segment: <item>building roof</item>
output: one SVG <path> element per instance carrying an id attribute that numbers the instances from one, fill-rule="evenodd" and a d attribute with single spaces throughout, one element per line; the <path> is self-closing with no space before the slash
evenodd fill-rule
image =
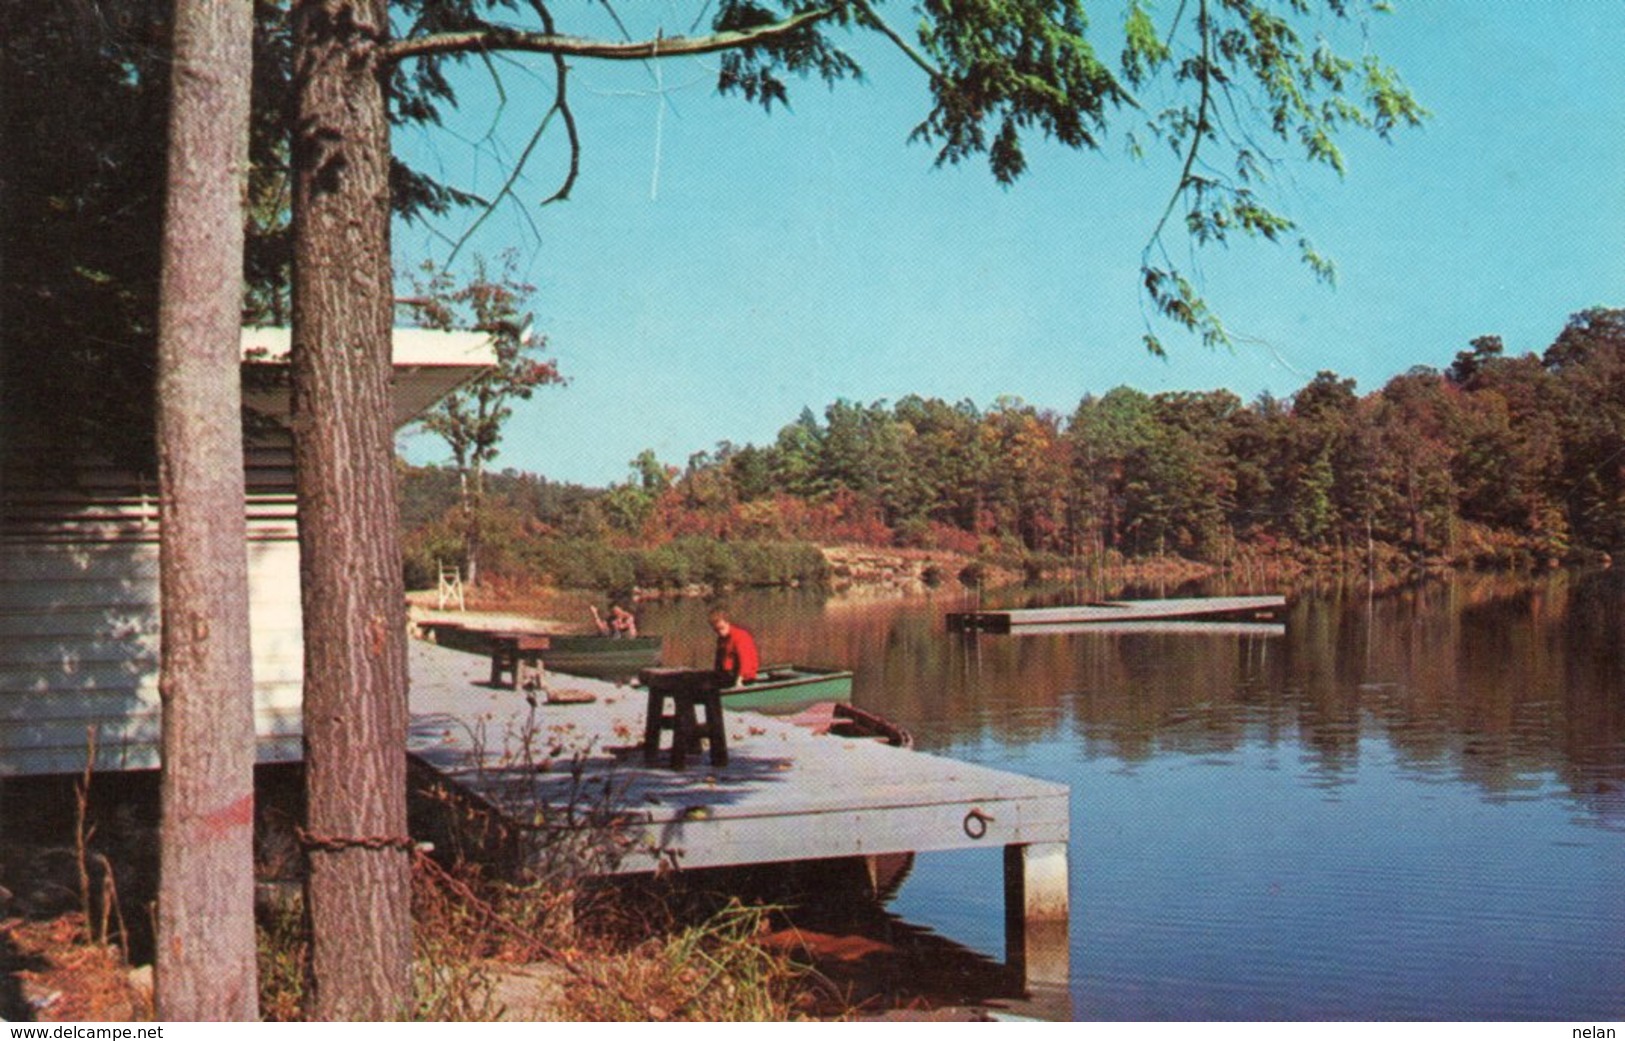
<path id="1" fill-rule="evenodd" d="M 413 422 L 448 393 L 497 364 L 495 351 L 488 335 L 476 332 L 397 328 L 393 331 L 394 401 L 394 423 L 397 428 Z M 288 328 L 245 328 L 242 332 L 242 350 L 245 363 L 257 366 L 287 366 L 292 336 Z M 287 386 L 256 386 L 252 380 L 244 389 L 244 405 L 273 416 L 286 416 L 290 410 Z"/>

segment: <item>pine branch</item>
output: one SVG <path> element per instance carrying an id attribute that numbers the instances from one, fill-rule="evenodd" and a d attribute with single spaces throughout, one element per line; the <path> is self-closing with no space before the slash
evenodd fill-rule
<path id="1" fill-rule="evenodd" d="M 394 41 L 384 46 L 384 60 L 391 62 L 432 55 L 506 50 L 550 54 L 563 58 L 582 57 L 610 60 L 641 60 L 705 54 L 769 44 L 832 17 L 846 6 L 846 0 L 833 0 L 828 6 L 796 14 L 780 21 L 744 30 L 731 30 L 698 37 L 675 36 L 636 41 L 616 42 L 544 32 L 534 32 L 495 26 L 459 32 L 446 32 Z"/>

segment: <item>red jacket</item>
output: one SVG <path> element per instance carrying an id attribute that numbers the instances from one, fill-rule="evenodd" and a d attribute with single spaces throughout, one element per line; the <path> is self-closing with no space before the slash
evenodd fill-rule
<path id="1" fill-rule="evenodd" d="M 730 626 L 728 635 L 717 637 L 714 669 L 732 674 L 740 681 L 755 680 L 759 669 L 759 657 L 755 640 L 749 631 L 735 624 Z"/>

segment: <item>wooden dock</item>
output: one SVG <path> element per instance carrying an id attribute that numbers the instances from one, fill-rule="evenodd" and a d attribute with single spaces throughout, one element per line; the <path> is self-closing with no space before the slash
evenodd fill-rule
<path id="1" fill-rule="evenodd" d="M 754 713 L 724 711 L 727 765 L 713 765 L 706 755 L 693 755 L 684 771 L 645 764 L 642 746 L 648 697 L 643 689 L 548 672 L 545 686 L 565 696 L 593 695 L 591 702 L 549 704 L 545 689 L 534 694 L 491 686 L 487 658 L 412 640 L 410 755 L 446 779 L 529 824 L 540 816 L 564 829 L 578 826 L 564 810 L 584 803 L 613 804 L 631 852 L 609 870 L 628 873 L 983 847 L 1003 849 L 1008 961 L 1033 982 L 1065 982 L 1067 972 L 1069 789 L 1065 786 L 867 740 L 819 734 L 790 722 Z"/>
<path id="2" fill-rule="evenodd" d="M 1060 626 L 1157 622 L 1220 621 L 1237 622 L 1276 622 L 1287 604 L 1284 595 L 1213 597 L 1112 601 L 1052 608 L 951 612 L 946 616 L 949 631 L 1005 633 L 1019 631 L 1029 626 Z"/>

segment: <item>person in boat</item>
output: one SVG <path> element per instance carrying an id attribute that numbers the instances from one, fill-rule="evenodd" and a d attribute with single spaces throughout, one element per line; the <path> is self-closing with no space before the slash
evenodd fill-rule
<path id="1" fill-rule="evenodd" d="M 607 609 L 607 617 L 599 612 L 595 604 L 590 607 L 599 635 L 621 638 L 637 637 L 637 627 L 635 615 L 617 600 L 611 603 Z"/>
<path id="2" fill-rule="evenodd" d="M 716 671 L 726 673 L 730 676 L 732 684 L 736 686 L 756 679 L 759 671 L 759 655 L 754 637 L 747 629 L 732 622 L 723 608 L 713 608 L 709 613 L 710 625 L 717 635 L 714 665 Z"/>

